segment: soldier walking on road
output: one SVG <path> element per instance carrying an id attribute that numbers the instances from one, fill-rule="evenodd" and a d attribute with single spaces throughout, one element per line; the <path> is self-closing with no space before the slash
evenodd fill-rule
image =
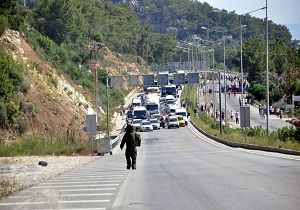
<path id="1" fill-rule="evenodd" d="M 136 133 L 135 129 L 132 125 L 128 124 L 127 123 L 126 132 L 124 135 L 120 146 L 121 149 L 121 151 L 126 143 L 126 149 L 125 154 L 127 162 L 127 169 L 130 169 L 132 166 L 132 169 L 136 169 L 136 163 L 137 151 L 136 146 L 140 146 L 141 144 L 141 140 L 140 135 Z"/>

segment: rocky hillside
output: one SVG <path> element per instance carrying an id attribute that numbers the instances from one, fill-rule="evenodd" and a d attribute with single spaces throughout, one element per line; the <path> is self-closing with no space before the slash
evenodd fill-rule
<path id="1" fill-rule="evenodd" d="M 88 139 L 85 133 L 82 129 L 85 125 L 85 115 L 88 111 L 93 109 L 92 98 L 91 94 L 83 89 L 81 86 L 77 85 L 72 81 L 62 75 L 59 70 L 55 69 L 38 54 L 37 54 L 27 42 L 23 35 L 16 31 L 10 30 L 6 30 L 0 40 L 0 46 L 7 54 L 11 55 L 14 61 L 22 66 L 25 72 L 25 76 L 29 86 L 28 91 L 20 96 L 21 100 L 21 114 L 26 123 L 26 134 L 33 134 L 41 135 L 53 138 L 58 137 L 66 137 L 71 140 L 80 139 Z M 137 68 L 134 64 L 127 63 L 119 59 L 106 48 L 104 51 L 104 58 L 105 62 L 110 63 L 110 67 L 107 67 L 108 72 L 113 75 L 126 70 L 127 66 Z M 12 132 L 0 131 L 4 140 L 13 139 Z M 104 112 L 101 108 L 101 114 L 104 115 Z"/>
<path id="2" fill-rule="evenodd" d="M 86 134 L 81 130 L 85 123 L 85 113 L 90 109 L 92 109 L 92 105 L 82 93 L 81 95 L 82 89 L 80 87 L 73 84 L 69 81 L 55 69 L 53 68 L 47 63 L 32 49 L 19 32 L 11 30 L 6 30 L 0 40 L 0 44 L 5 49 L 8 54 L 12 55 L 14 61 L 23 66 L 25 70 L 25 75 L 30 87 L 27 93 L 21 96 L 22 104 L 22 110 L 28 126 L 27 131 L 50 136 L 65 136 L 69 133 L 69 138 L 81 138 L 86 139 Z"/>

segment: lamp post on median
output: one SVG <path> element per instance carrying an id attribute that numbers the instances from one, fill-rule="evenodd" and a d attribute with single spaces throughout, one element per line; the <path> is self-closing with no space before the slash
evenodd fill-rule
<path id="1" fill-rule="evenodd" d="M 266 130 L 268 135 L 269 133 L 269 45 L 268 24 L 268 0 L 266 0 L 265 5 L 266 6 L 261 8 L 245 13 L 246 14 L 250 14 L 257 11 L 264 10 L 265 8 L 266 12 L 266 18 L 265 16 L 266 24 L 266 90 L 267 94 L 266 99 L 267 103 L 266 112 L 267 116 L 266 117 Z M 241 56 L 241 71 L 242 69 L 242 55 Z M 240 20 L 240 27 L 241 25 L 241 18 Z M 241 36 L 242 38 L 242 34 L 241 32 Z M 240 49 L 242 50 L 242 48 Z M 240 52 L 242 53 L 242 51 Z M 242 41 L 241 42 L 242 44 Z"/>
<path id="2" fill-rule="evenodd" d="M 208 31 L 212 31 L 220 33 L 222 33 L 223 45 L 223 77 L 224 83 L 223 81 L 224 89 L 224 110 L 225 108 L 224 115 L 224 120 L 226 124 L 226 119 L 227 113 L 226 115 L 227 109 L 227 105 L 226 94 L 227 90 L 226 85 L 226 64 L 225 60 L 226 56 L 226 44 L 225 35 L 224 33 L 228 31 L 232 31 L 231 30 L 227 30 L 221 31 L 213 29 L 210 29 L 206 27 L 201 27 L 201 29 L 208 30 Z M 220 111 L 220 116 L 221 114 L 221 109 Z"/>

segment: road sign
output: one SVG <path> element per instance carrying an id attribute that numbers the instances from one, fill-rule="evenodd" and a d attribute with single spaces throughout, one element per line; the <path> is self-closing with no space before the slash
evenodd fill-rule
<path id="1" fill-rule="evenodd" d="M 297 96 L 293 95 L 293 101 L 300 101 L 300 96 Z"/>
<path id="2" fill-rule="evenodd" d="M 243 106 L 245 107 L 240 107 L 240 127 L 244 128 L 246 127 L 250 127 L 250 106 Z"/>
<path id="3" fill-rule="evenodd" d="M 122 87 L 123 85 L 123 77 L 121 76 L 110 76 L 110 85 L 113 87 Z"/>
<path id="4" fill-rule="evenodd" d="M 130 75 L 129 78 L 129 86 L 139 86 L 140 84 L 140 80 L 138 75 Z"/>
<path id="5" fill-rule="evenodd" d="M 181 85 L 185 84 L 185 74 L 183 73 L 176 73 L 178 74 L 173 74 L 174 82 L 174 84 Z"/>
<path id="6" fill-rule="evenodd" d="M 89 136 L 93 136 L 97 134 L 97 125 L 96 127 L 97 123 L 96 114 L 94 113 L 92 114 L 87 114 L 86 117 L 86 131 L 88 135 Z"/>
<path id="7" fill-rule="evenodd" d="M 188 84 L 199 84 L 199 73 L 195 72 L 197 73 L 187 73 L 187 78 Z"/>
<path id="8" fill-rule="evenodd" d="M 149 86 L 154 85 L 154 75 L 153 74 L 149 74 L 147 75 L 143 75 L 143 85 L 145 86 Z"/>
<path id="9" fill-rule="evenodd" d="M 168 85 L 169 81 L 169 79 L 168 74 L 158 74 L 157 77 L 157 85 L 163 85 L 161 86 Z"/>

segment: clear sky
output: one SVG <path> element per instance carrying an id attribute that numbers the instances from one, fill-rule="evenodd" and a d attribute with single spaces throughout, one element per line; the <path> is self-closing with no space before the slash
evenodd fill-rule
<path id="1" fill-rule="evenodd" d="M 289 28 L 294 40 L 295 39 L 300 40 L 300 0 L 268 0 L 268 18 L 274 22 L 278 24 L 286 25 Z M 204 1 L 208 3 L 212 6 L 219 9 L 225 9 L 228 11 L 234 11 L 238 14 L 243 14 L 265 6 L 266 2 L 265 0 L 198 0 L 204 3 Z M 251 14 L 253 16 L 260 18 L 265 18 L 265 10 L 261 10 Z"/>

